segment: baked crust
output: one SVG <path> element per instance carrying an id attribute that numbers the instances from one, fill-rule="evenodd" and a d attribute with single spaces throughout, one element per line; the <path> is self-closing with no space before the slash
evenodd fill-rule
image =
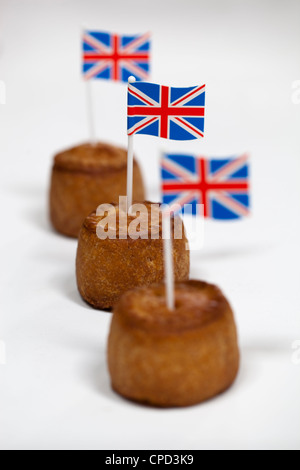
<path id="1" fill-rule="evenodd" d="M 78 289 L 83 299 L 97 309 L 107 309 L 112 307 L 124 292 L 138 286 L 145 286 L 161 282 L 164 276 L 163 245 L 161 223 L 161 215 L 157 225 L 152 222 L 149 215 L 147 224 L 150 234 L 152 228 L 158 239 L 133 239 L 129 237 L 125 239 L 108 239 L 103 240 L 98 237 L 96 232 L 98 223 L 103 219 L 93 212 L 85 221 L 80 232 L 78 244 L 76 267 Z M 189 257 L 188 242 L 184 231 L 183 222 L 177 216 L 174 220 L 182 226 L 183 234 L 182 239 L 173 239 L 174 273 L 176 280 L 180 281 L 189 279 Z M 121 225 L 121 231 L 127 234 L 131 222 L 136 218 L 129 215 L 125 226 Z M 144 202 L 149 214 L 151 202 Z M 160 205 L 156 204 L 158 211 Z M 118 211 L 118 206 L 114 205 Z"/>
<path id="2" fill-rule="evenodd" d="M 108 342 L 108 364 L 113 389 L 123 396 L 129 399 L 161 407 L 186 406 L 200 403 L 217 395 L 229 388 L 236 378 L 239 367 L 239 352 L 236 327 L 232 310 L 227 300 L 217 287 L 204 282 L 192 280 L 176 284 L 175 294 L 176 300 L 175 311 L 170 311 L 166 308 L 164 285 L 135 289 L 124 294 L 115 307 Z"/>
<path id="3" fill-rule="evenodd" d="M 90 144 L 83 144 L 60 153 L 55 157 L 52 172 L 50 194 L 50 219 L 55 229 L 62 234 L 72 237 L 78 237 L 79 231 L 86 216 L 100 204 L 114 202 L 118 202 L 120 195 L 126 195 L 127 159 L 127 154 L 126 150 L 109 144 L 99 143 L 94 146 Z M 138 164 L 134 160 L 133 173 L 133 197 L 139 201 L 145 198 L 142 176 Z"/>
<path id="4" fill-rule="evenodd" d="M 93 173 L 98 173 L 106 170 L 110 172 L 116 171 L 127 166 L 127 153 L 125 149 L 106 143 L 99 142 L 93 145 L 86 143 L 71 148 L 56 155 L 54 159 L 54 168 L 65 171 L 69 171 Z"/>

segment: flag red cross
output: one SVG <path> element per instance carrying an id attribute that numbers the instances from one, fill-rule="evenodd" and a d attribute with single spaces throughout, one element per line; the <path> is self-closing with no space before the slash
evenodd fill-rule
<path id="1" fill-rule="evenodd" d="M 181 101 L 185 100 L 190 96 L 185 94 L 184 98 L 178 100 L 170 105 L 170 89 L 166 86 L 161 86 L 161 91 L 160 102 L 158 106 L 154 105 L 149 101 L 143 99 L 147 106 L 128 106 L 128 116 L 154 116 L 160 118 L 160 137 L 168 138 L 169 126 L 169 118 L 173 117 L 177 120 L 182 123 L 180 117 L 204 117 L 205 113 L 204 107 L 194 106 L 196 107 L 188 106 L 180 106 Z M 139 94 L 132 89 L 131 88 L 130 93 L 140 98 Z M 194 92 L 193 90 L 190 94 L 192 98 Z M 185 126 L 189 127 L 187 122 L 185 121 Z M 191 126 L 190 126 L 192 130 L 196 130 Z M 199 131 L 199 135 L 203 135 Z M 204 84 L 201 88 L 204 88 Z"/>
<path id="2" fill-rule="evenodd" d="M 87 52 L 84 53 L 84 61 L 106 60 L 110 60 L 112 63 L 112 78 L 115 80 L 120 80 L 120 71 L 119 62 L 122 60 L 136 60 L 143 61 L 141 60 L 149 61 L 149 53 L 145 52 L 131 52 L 126 53 L 126 50 L 122 50 L 120 42 L 120 37 L 117 35 L 112 35 L 112 46 L 111 51 L 107 53 Z"/>
<path id="3" fill-rule="evenodd" d="M 209 214 L 209 191 L 227 191 L 234 192 L 245 191 L 249 189 L 249 186 L 247 182 L 239 181 L 210 181 L 207 177 L 208 173 L 207 161 L 204 159 L 199 159 L 198 172 L 199 176 L 199 180 L 194 182 L 176 181 L 177 182 L 167 183 L 163 184 L 163 191 L 175 192 L 186 191 L 196 191 L 200 192 L 201 196 L 201 201 L 204 207 L 204 215 L 206 218 Z"/>

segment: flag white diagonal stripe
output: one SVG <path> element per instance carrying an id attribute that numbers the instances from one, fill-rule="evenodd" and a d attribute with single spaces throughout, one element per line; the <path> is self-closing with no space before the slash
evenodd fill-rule
<path id="1" fill-rule="evenodd" d="M 201 85 L 203 86 L 197 87 L 194 90 L 190 91 L 183 96 L 179 99 L 175 101 L 170 105 L 173 106 L 183 106 L 187 103 L 201 94 L 205 92 L 205 85 Z M 196 107 L 199 108 L 199 106 Z"/>
<path id="2" fill-rule="evenodd" d="M 211 176 L 210 180 L 213 181 L 220 181 L 226 179 L 227 177 L 235 172 L 242 167 L 248 162 L 248 158 L 249 158 L 247 154 L 245 154 L 240 157 L 229 162 L 218 170 Z"/>
<path id="3" fill-rule="evenodd" d="M 105 60 L 107 61 L 101 61 L 96 63 L 94 67 L 90 68 L 87 72 L 84 73 L 84 79 L 88 80 L 89 79 L 95 76 L 96 76 L 107 68 L 111 65 L 109 60 Z"/>
<path id="4" fill-rule="evenodd" d="M 128 130 L 128 135 L 131 135 L 135 133 L 137 129 L 141 130 L 143 128 L 155 122 L 158 118 L 159 117 L 155 117 L 151 116 L 152 117 L 147 117 L 137 123 Z"/>
<path id="5" fill-rule="evenodd" d="M 170 117 L 170 120 L 174 122 L 188 132 L 196 137 L 197 138 L 202 137 L 205 135 L 201 131 L 191 124 L 185 121 L 185 120 L 182 116 L 181 118 L 175 117 Z"/>
<path id="6" fill-rule="evenodd" d="M 183 207 L 185 203 L 186 204 L 195 199 L 199 199 L 199 194 L 195 191 L 189 191 L 181 193 L 169 203 L 172 211 L 172 207 L 177 204 Z"/>
<path id="7" fill-rule="evenodd" d="M 139 90 L 133 86 L 129 84 L 128 88 L 128 92 L 138 99 L 139 99 L 145 103 L 147 105 L 152 106 L 158 106 L 159 104 L 159 103 L 150 97 Z M 145 107 L 145 112 L 146 110 L 146 106 Z M 128 107 L 132 107 L 134 106 L 130 106 Z"/>
<path id="8" fill-rule="evenodd" d="M 162 167 L 168 171 L 175 174 L 181 178 L 182 180 L 187 182 L 191 181 L 195 181 L 195 183 L 198 179 L 198 178 L 197 174 L 193 173 L 186 169 L 181 165 L 176 164 L 174 161 L 166 157 L 165 156 L 162 160 Z"/>
<path id="9" fill-rule="evenodd" d="M 130 73 L 134 75 L 138 75 L 140 78 L 147 79 L 148 75 L 148 73 L 140 67 L 139 67 L 137 63 L 136 63 L 132 60 L 122 60 L 121 59 L 120 64 L 122 67 L 127 69 Z"/>
<path id="10" fill-rule="evenodd" d="M 111 52 L 111 48 L 105 45 L 89 34 L 90 33 L 85 32 L 83 36 L 83 40 L 88 44 L 93 47 L 98 51 L 104 54 L 110 54 Z M 93 52 L 91 51 L 85 51 L 85 53 L 88 52 Z"/>
<path id="11" fill-rule="evenodd" d="M 126 46 L 122 47 L 122 53 L 129 53 L 134 51 L 144 43 L 148 41 L 150 39 L 151 33 L 149 32 L 143 35 L 136 38 L 128 44 Z M 145 51 L 143 52 L 148 53 L 150 51 Z M 141 51 L 142 54 L 143 51 Z"/>
<path id="12" fill-rule="evenodd" d="M 229 210 L 242 216 L 246 216 L 249 215 L 249 209 L 248 209 L 243 205 L 229 196 L 231 195 L 225 192 L 221 191 L 215 192 L 217 191 L 212 191 L 209 195 L 222 205 L 228 208 Z"/>

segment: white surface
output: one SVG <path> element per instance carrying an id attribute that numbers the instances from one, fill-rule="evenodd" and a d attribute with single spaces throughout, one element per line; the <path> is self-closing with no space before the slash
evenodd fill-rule
<path id="1" fill-rule="evenodd" d="M 195 0 L 105 2 L 88 0 L 0 0 L 0 77 L 7 85 L 7 105 L 0 105 L 1 202 L 0 263 L 1 302 L 0 339 L 6 343 L 7 363 L 0 366 L 0 447 L 4 449 L 79 448 L 126 449 L 300 448 L 300 366 L 292 363 L 292 342 L 300 339 L 299 298 L 300 175 L 299 148 L 300 105 L 291 103 L 292 82 L 300 78 L 299 1 L 218 1 L 202 2 Z M 220 157 L 248 150 L 252 156 L 253 215 L 248 221 L 225 224 L 206 222 L 204 250 L 192 256 L 192 276 L 219 284 L 233 304 L 239 329 L 242 354 L 241 372 L 235 385 L 228 393 L 203 405 L 185 409 L 164 411 L 137 406 L 123 400 L 110 390 L 105 354 L 110 314 L 91 310 L 80 299 L 76 289 L 74 274 L 76 242 L 51 233 L 47 219 L 47 188 L 52 156 L 55 152 L 87 138 L 84 86 L 80 76 L 80 32 L 83 23 L 93 27 L 127 33 L 151 30 L 153 34 L 153 80 L 164 84 L 185 85 L 207 83 L 206 137 L 202 141 L 178 143 L 137 136 L 134 146 L 147 177 L 149 197 L 158 200 L 158 161 L 160 149 L 179 150 Z M 118 83 L 93 82 L 98 137 L 126 145 L 125 119 L 126 87 Z"/>

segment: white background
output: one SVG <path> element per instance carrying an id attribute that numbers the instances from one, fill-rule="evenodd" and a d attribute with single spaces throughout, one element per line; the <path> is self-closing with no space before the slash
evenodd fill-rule
<path id="1" fill-rule="evenodd" d="M 0 260 L 0 338 L 6 345 L 6 365 L 0 365 L 0 447 L 4 449 L 127 449 L 232 449 L 300 448 L 300 356 L 293 355 L 292 343 L 300 338 L 299 292 L 300 180 L 299 149 L 300 105 L 292 103 L 292 83 L 300 78 L 300 1 L 224 1 L 170 0 L 166 1 L 40 0 L 0 0 L 0 80 L 6 81 L 7 105 L 0 105 L 1 205 Z M 76 242 L 52 233 L 48 222 L 47 195 L 53 153 L 87 139 L 84 86 L 80 75 L 80 30 L 83 23 L 91 27 L 126 34 L 153 31 L 153 81 L 176 86 L 207 83 L 206 137 L 200 141 L 178 143 L 136 136 L 135 149 L 147 178 L 148 198 L 159 200 L 159 155 L 162 150 L 183 151 L 219 157 L 250 151 L 252 163 L 252 218 L 232 223 L 205 222 L 205 248 L 192 256 L 192 276 L 219 284 L 233 305 L 239 330 L 242 359 L 240 375 L 233 388 L 222 396 L 204 404 L 186 409 L 160 410 L 138 406 L 124 400 L 111 391 L 106 365 L 106 344 L 111 315 L 91 309 L 81 301 L 76 289 L 74 269 Z M 99 139 L 126 145 L 126 85 L 98 81 L 92 83 Z"/>

